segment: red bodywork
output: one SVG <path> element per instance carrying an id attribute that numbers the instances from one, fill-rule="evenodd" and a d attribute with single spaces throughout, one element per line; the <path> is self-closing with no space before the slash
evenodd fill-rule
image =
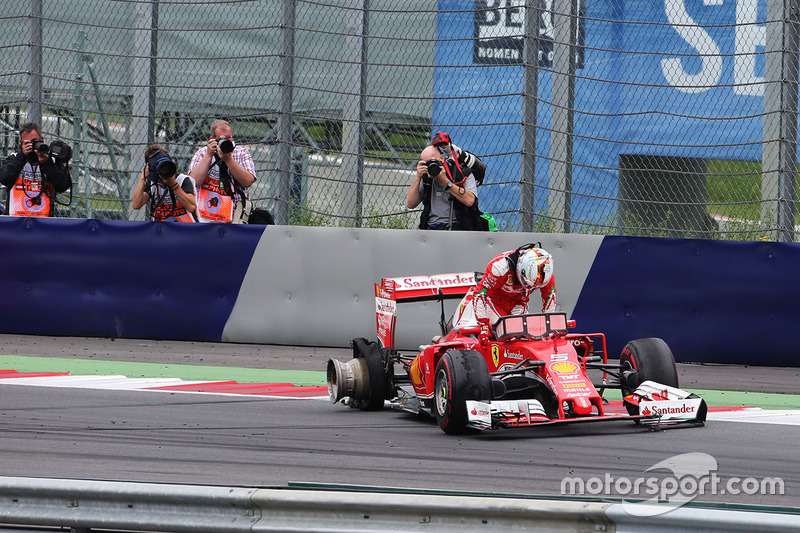
<path id="1" fill-rule="evenodd" d="M 602 397 L 586 374 L 585 360 L 578 356 L 594 356 L 595 345 L 601 348 L 603 364 L 607 362 L 605 336 L 601 334 L 569 334 L 566 329 L 575 323 L 567 323 L 565 314 L 519 316 L 519 320 L 541 320 L 549 323 L 525 324 L 528 331 L 540 331 L 542 335 L 535 338 L 514 336 L 515 326 L 512 322 L 505 324 L 507 334 L 494 338 L 493 334 L 479 327 L 450 331 L 434 343 L 425 347 L 407 367 L 415 393 L 419 399 L 433 399 L 435 367 L 440 357 L 449 350 L 458 349 L 475 350 L 483 355 L 490 373 L 501 372 L 527 362 L 537 365 L 533 370 L 558 398 L 559 419 L 566 417 L 565 406 L 576 416 L 604 415 Z M 457 273 L 435 276 L 416 276 L 401 278 L 386 278 L 376 285 L 376 311 L 378 336 L 384 347 L 393 348 L 397 301 L 418 301 L 446 296 L 457 297 L 466 293 L 476 282 L 473 273 Z"/>

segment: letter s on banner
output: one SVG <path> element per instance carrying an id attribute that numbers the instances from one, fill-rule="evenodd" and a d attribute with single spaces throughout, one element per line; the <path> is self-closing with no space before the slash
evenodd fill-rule
<path id="1" fill-rule="evenodd" d="M 690 74 L 684 71 L 681 58 L 670 58 L 661 60 L 662 72 L 668 83 L 679 91 L 687 93 L 698 93 L 710 89 L 719 83 L 722 73 L 722 60 L 719 47 L 706 30 L 697 25 L 695 20 L 688 14 L 685 4 L 685 0 L 665 0 L 665 9 L 668 20 L 683 40 L 698 51 L 702 64 L 700 72 L 696 74 Z M 704 0 L 704 5 L 723 5 L 723 0 Z"/>

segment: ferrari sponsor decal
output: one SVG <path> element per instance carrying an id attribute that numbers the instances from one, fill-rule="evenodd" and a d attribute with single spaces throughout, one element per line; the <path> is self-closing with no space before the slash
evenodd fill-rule
<path id="1" fill-rule="evenodd" d="M 455 273 L 453 274 L 447 274 L 428 276 L 413 276 L 401 278 L 392 278 L 396 284 L 396 289 L 398 292 L 423 288 L 470 286 L 476 285 L 474 273 Z"/>
<path id="2" fill-rule="evenodd" d="M 569 391 L 563 396 L 570 399 L 580 398 L 582 401 L 586 396 L 592 392 L 588 389 L 585 389 L 577 391 Z M 587 404 L 580 403 L 582 404 L 580 405 L 587 406 Z"/>
<path id="3" fill-rule="evenodd" d="M 574 363 L 567 361 L 561 361 L 550 365 L 550 369 L 555 372 L 559 374 L 574 374 L 579 371 L 580 367 Z"/>
<path id="4" fill-rule="evenodd" d="M 491 409 L 489 404 L 482 402 L 468 400 L 466 403 L 467 417 L 468 423 L 472 426 L 482 428 L 491 428 Z"/>
<path id="5" fill-rule="evenodd" d="M 397 304 L 395 300 L 388 299 L 380 297 L 376 297 L 376 312 L 381 313 L 386 313 L 395 314 L 396 312 Z"/>
<path id="6" fill-rule="evenodd" d="M 576 383 L 578 382 L 574 383 L 562 383 L 561 386 L 564 389 L 584 389 L 588 390 L 588 388 L 584 382 Z"/>
<path id="7" fill-rule="evenodd" d="M 506 358 L 511 359 L 518 360 L 522 360 L 526 357 L 523 354 L 515 352 L 507 351 L 505 354 Z"/>
<path id="8" fill-rule="evenodd" d="M 383 298 L 390 299 L 394 300 L 395 286 L 395 282 L 390 279 L 384 279 L 381 284 L 375 282 L 375 294 L 376 298 Z"/>
<path id="9" fill-rule="evenodd" d="M 499 364 L 499 356 L 500 354 L 498 345 L 494 344 L 491 346 L 491 350 L 492 360 L 496 368 Z"/>
<path id="10" fill-rule="evenodd" d="M 412 384 L 416 390 L 424 390 L 424 377 L 419 365 L 420 365 L 419 356 L 413 360 L 408 373 L 411 380 Z"/>
<path id="11" fill-rule="evenodd" d="M 559 376 L 559 382 L 563 385 L 569 383 L 579 383 L 584 384 L 586 381 L 583 375 L 578 374 L 569 375 Z"/>
<path id="12" fill-rule="evenodd" d="M 662 401 L 653 401 L 643 400 L 639 403 L 640 415 L 658 417 L 662 420 L 689 420 L 697 418 L 698 413 L 702 400 L 698 398 L 693 399 Z"/>

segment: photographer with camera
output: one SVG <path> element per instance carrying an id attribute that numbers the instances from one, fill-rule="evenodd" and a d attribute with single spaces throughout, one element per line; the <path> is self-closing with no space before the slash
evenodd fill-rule
<path id="1" fill-rule="evenodd" d="M 256 181 L 256 172 L 252 157 L 247 149 L 234 143 L 232 131 L 229 123 L 223 120 L 215 120 L 211 125 L 211 133 L 207 145 L 196 152 L 190 164 L 189 175 L 194 178 L 199 187 L 199 197 L 197 213 L 200 222 L 238 223 L 246 219 L 252 209 L 252 204 L 249 200 L 248 188 Z"/>
<path id="2" fill-rule="evenodd" d="M 195 213 L 197 204 L 196 199 L 196 187 L 194 179 L 185 174 L 177 174 L 177 167 L 163 147 L 154 144 L 147 147 L 145 154 L 145 165 L 132 195 L 132 207 L 137 210 L 150 202 L 153 221 L 196 222 Z"/>
<path id="3" fill-rule="evenodd" d="M 415 177 L 407 193 L 406 206 L 412 210 L 422 203 L 423 207 L 419 225 L 419 229 L 446 230 L 479 230 L 477 218 L 480 214 L 477 210 L 477 184 L 483 180 L 486 165 L 476 156 L 451 144 L 449 136 L 445 133 L 437 132 L 432 139 L 432 144 L 424 149 L 417 164 Z"/>
<path id="4" fill-rule="evenodd" d="M 72 182 L 67 165 L 71 151 L 68 145 L 60 141 L 54 141 L 52 150 L 44 141 L 39 125 L 29 121 L 20 127 L 20 137 L 21 151 L 12 154 L 5 160 L 0 168 L 0 182 L 8 189 L 7 206 L 7 214 L 14 216 L 27 216 L 48 217 L 56 215 L 55 203 L 55 193 L 62 193 L 71 188 Z"/>

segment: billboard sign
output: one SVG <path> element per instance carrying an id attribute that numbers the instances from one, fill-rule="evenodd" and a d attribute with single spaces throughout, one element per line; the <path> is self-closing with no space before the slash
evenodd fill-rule
<path id="1" fill-rule="evenodd" d="M 525 32 L 525 0 L 474 0 L 473 20 L 474 24 L 473 62 L 477 64 L 490 64 L 521 65 L 523 61 L 523 36 Z M 539 0 L 539 67 L 551 67 L 553 58 L 554 25 L 553 4 L 556 0 Z M 584 54 L 585 29 L 583 0 L 570 0 L 575 2 L 575 12 L 579 13 L 574 42 L 578 44 L 576 48 L 576 58 L 577 68 L 583 68 Z"/>

